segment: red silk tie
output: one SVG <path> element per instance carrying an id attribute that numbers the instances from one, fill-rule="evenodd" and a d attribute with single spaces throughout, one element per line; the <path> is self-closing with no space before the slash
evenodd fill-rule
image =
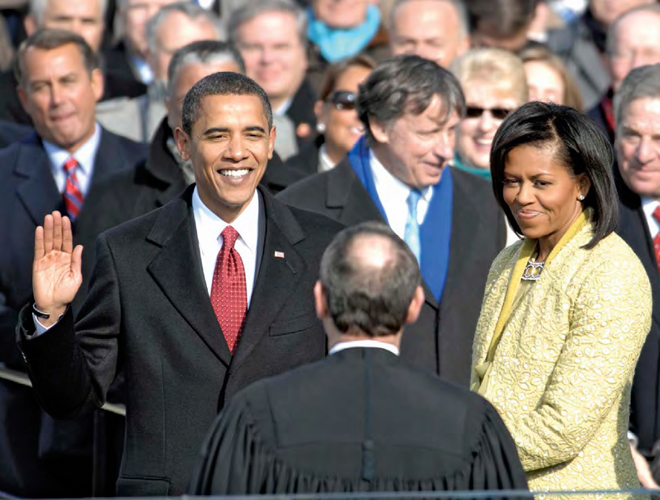
<path id="1" fill-rule="evenodd" d="M 76 219 L 82 207 L 83 201 L 83 196 L 76 175 L 76 169 L 79 165 L 75 158 L 71 157 L 64 163 L 64 168 L 66 175 L 66 181 L 63 196 L 68 216 L 73 221 Z"/>
<path id="2" fill-rule="evenodd" d="M 660 232 L 658 232 L 654 238 L 653 242 L 654 244 L 654 248 L 656 260 L 657 267 L 660 273 Z M 653 216 L 660 225 L 660 205 L 657 205 L 653 213 Z"/>
<path id="3" fill-rule="evenodd" d="M 223 238 L 223 245 L 218 254 L 212 282 L 211 295 L 211 302 L 216 316 L 222 330 L 230 352 L 233 355 L 241 333 L 247 310 L 247 303 L 246 280 L 244 268 L 241 258 L 234 246 L 239 234 L 233 227 L 227 226 L 221 234 Z"/>

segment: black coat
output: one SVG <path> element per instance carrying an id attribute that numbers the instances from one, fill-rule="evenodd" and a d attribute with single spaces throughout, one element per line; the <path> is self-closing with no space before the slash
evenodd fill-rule
<path id="1" fill-rule="evenodd" d="M 651 286 L 653 303 L 651 328 L 638 360 L 632 387 L 630 423 L 631 429 L 638 437 L 640 451 L 650 457 L 654 443 L 660 439 L 660 278 L 653 243 L 642 207 L 640 197 L 631 191 L 623 182 L 615 165 L 615 171 L 619 200 L 619 219 L 616 231 L 635 252 L 646 270 Z"/>
<path id="2" fill-rule="evenodd" d="M 411 368 L 392 353 L 380 348 L 349 348 L 316 363 L 256 383 L 236 396 L 217 421 L 202 451 L 202 458 L 191 480 L 190 493 L 196 495 L 280 494 L 368 491 L 438 491 L 527 489 L 527 482 L 513 441 L 496 410 L 480 396 L 441 380 L 432 374 Z"/>
<path id="3" fill-rule="evenodd" d="M 419 318 L 416 323 L 408 327 L 402 343 L 401 356 L 409 362 L 438 374 L 443 378 L 465 386 L 469 386 L 473 339 L 480 311 L 486 280 L 491 263 L 505 244 L 506 232 L 504 217 L 496 204 L 489 184 L 473 175 L 459 170 L 452 170 L 454 185 L 449 267 L 441 305 L 437 302 L 425 285 L 426 300 Z M 282 192 L 278 197 L 287 204 L 326 215 L 348 226 L 369 220 L 384 221 L 383 217 L 345 158 L 334 169 L 305 179 Z"/>
<path id="4" fill-rule="evenodd" d="M 315 313 L 312 290 L 316 280 L 322 252 L 341 225 L 319 215 L 286 207 L 259 187 L 263 202 L 260 233 L 261 255 L 251 303 L 235 354 L 231 356 L 212 308 L 202 271 L 194 219 L 191 212 L 192 186 L 161 209 L 107 231 L 98 238 L 97 261 L 88 297 L 75 325 L 70 312 L 48 332 L 30 341 L 23 336 L 35 330 L 29 309 L 25 307 L 20 318 L 19 335 L 39 401 L 50 414 L 63 419 L 104 403 L 107 389 L 122 366 L 126 382 L 126 438 L 118 487 L 119 496 L 182 494 L 202 441 L 220 409 L 235 392 L 255 381 L 324 357 L 326 339 Z"/>
<path id="5" fill-rule="evenodd" d="M 72 422 L 54 422 L 38 408 L 31 390 L 3 381 L 0 386 L 0 440 L 0 490 L 20 496 L 89 496 L 91 492 L 91 417 L 87 416 Z M 32 266 L 35 228 L 43 223 L 44 216 L 56 209 L 64 210 L 63 202 L 52 175 L 50 161 L 39 138 L 34 134 L 23 141 L 0 151 L 0 250 L 0 361 L 15 369 L 24 369 L 24 364 L 15 342 L 15 329 L 20 308 L 32 298 Z M 82 209 L 74 226 L 74 243 L 84 244 L 83 261 L 84 277 L 89 278 L 94 261 L 94 241 L 97 235 L 94 229 L 95 205 L 100 202 L 103 180 L 116 172 L 131 168 L 145 156 L 145 146 L 103 130 L 92 178 Z M 82 287 L 73 304 L 73 309 L 77 311 L 84 297 L 89 279 L 85 279 Z"/>

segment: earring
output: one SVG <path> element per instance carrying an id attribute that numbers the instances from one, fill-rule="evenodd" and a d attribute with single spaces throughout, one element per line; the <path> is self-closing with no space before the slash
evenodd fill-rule
<path id="1" fill-rule="evenodd" d="M 584 201 L 585 197 L 585 196 L 581 194 L 581 195 L 578 196 L 578 200 L 580 201 Z"/>
<path id="2" fill-rule="evenodd" d="M 326 126 L 324 123 L 320 122 L 318 123 L 317 124 L 316 129 L 319 134 L 323 134 L 326 130 Z"/>

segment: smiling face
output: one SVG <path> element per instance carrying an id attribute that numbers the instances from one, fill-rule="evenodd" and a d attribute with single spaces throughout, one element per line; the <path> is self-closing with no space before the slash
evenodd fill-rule
<path id="1" fill-rule="evenodd" d="M 307 68 L 307 59 L 304 46 L 299 36 L 294 15 L 290 13 L 273 11 L 263 13 L 241 24 L 237 31 L 236 45 L 241 53 L 245 63 L 247 76 L 255 80 L 266 92 L 274 110 L 296 93 L 302 82 Z"/>
<path id="2" fill-rule="evenodd" d="M 275 127 L 269 130 L 268 123 L 261 100 L 255 95 L 209 95 L 201 98 L 199 119 L 193 124 L 190 136 L 178 127 L 175 134 L 178 147 L 184 161 L 191 160 L 200 197 L 204 204 L 219 217 L 229 223 L 235 220 L 250 202 L 266 168 L 268 160 L 272 158 L 275 136 Z"/>
<path id="3" fill-rule="evenodd" d="M 427 0 L 416 0 L 403 3 L 397 9 L 394 16 L 390 39 L 392 53 L 396 55 L 405 54 L 415 54 L 435 62 L 446 69 L 456 57 L 467 50 L 469 43 L 469 38 L 461 31 L 459 18 L 455 8 L 449 1 Z"/>
<path id="4" fill-rule="evenodd" d="M 641 98 L 632 101 L 625 109 L 617 129 L 615 148 L 617 153 L 619 170 L 623 179 L 630 189 L 641 196 L 659 200 L 660 196 L 660 99 L 646 98 Z"/>
<path id="5" fill-rule="evenodd" d="M 582 210 L 582 204 L 577 197 L 588 194 L 590 184 L 589 180 L 585 175 L 573 176 L 566 167 L 555 158 L 555 152 L 552 147 L 540 148 L 528 145 L 521 145 L 513 149 L 507 154 L 505 162 L 502 188 L 503 198 L 525 237 L 539 240 L 540 249 L 544 259 L 578 217 Z"/>
<path id="6" fill-rule="evenodd" d="M 467 116 L 461 120 L 458 130 L 457 152 L 462 162 L 469 166 L 485 169 L 489 169 L 491 147 L 494 135 L 504 119 L 495 116 L 490 110 L 495 109 L 515 110 L 520 104 L 510 89 L 480 80 L 471 80 L 463 84 L 466 100 L 466 107 L 471 108 L 481 108 L 485 110 L 480 116 L 472 117 Z"/>
<path id="7" fill-rule="evenodd" d="M 530 101 L 536 101 L 559 104 L 564 104 L 565 87 L 561 75 L 549 65 L 540 61 L 529 61 L 524 64 L 525 71 L 528 85 Z"/>
<path id="8" fill-rule="evenodd" d="M 28 49 L 21 61 L 22 85 L 18 89 L 18 94 L 23 106 L 32 119 L 36 130 L 41 138 L 71 152 L 77 149 L 93 135 L 95 128 L 95 106 L 103 91 L 102 75 L 98 69 L 89 74 L 84 65 L 82 55 L 76 45 L 70 43 L 54 49 L 45 50 L 34 47 Z"/>
<path id="9" fill-rule="evenodd" d="M 358 117 L 357 112 L 354 107 L 346 110 L 341 104 L 335 105 L 330 101 L 334 92 L 349 92 L 356 95 L 358 91 L 358 85 L 366 79 L 371 70 L 362 66 L 350 66 L 337 78 L 336 83 L 326 102 L 318 102 L 315 108 L 319 122 L 325 125 L 325 143 L 328 154 L 333 161 L 338 162 L 348 152 L 363 133 L 364 128 Z"/>
<path id="10" fill-rule="evenodd" d="M 388 124 L 380 124 L 372 118 L 370 125 L 372 134 L 377 142 L 372 148 L 376 156 L 386 169 L 395 177 L 409 186 L 420 190 L 439 182 L 443 171 L 453 157 L 455 142 L 455 130 L 459 120 L 458 114 L 453 109 L 448 119 L 445 103 L 435 94 L 426 110 L 418 115 L 407 112 L 399 118 Z"/>

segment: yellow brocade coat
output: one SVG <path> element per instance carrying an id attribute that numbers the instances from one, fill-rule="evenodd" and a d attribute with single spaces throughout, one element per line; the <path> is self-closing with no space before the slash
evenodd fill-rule
<path id="1" fill-rule="evenodd" d="M 634 253 L 618 235 L 612 233 L 590 250 L 580 248 L 592 238 L 592 226 L 587 224 L 565 244 L 511 311 L 493 358 L 487 385 L 480 392 L 496 407 L 513 437 L 533 491 L 638 488 L 639 484 L 627 440 L 630 394 L 634 369 L 651 322 L 651 291 L 646 272 Z M 484 362 L 502 309 L 510 278 L 522 246 L 522 241 L 504 249 L 495 260 L 490 271 L 473 348 L 472 390 L 479 390 L 480 383 L 474 367 Z"/>

